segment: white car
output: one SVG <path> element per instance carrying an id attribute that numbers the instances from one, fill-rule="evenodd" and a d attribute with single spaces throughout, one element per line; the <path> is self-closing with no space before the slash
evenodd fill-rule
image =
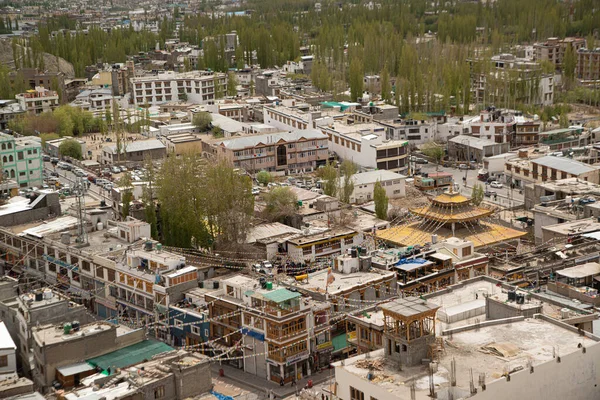
<path id="1" fill-rule="evenodd" d="M 492 181 L 490 184 L 491 187 L 494 188 L 503 188 L 503 186 L 500 182 L 496 181 Z"/>

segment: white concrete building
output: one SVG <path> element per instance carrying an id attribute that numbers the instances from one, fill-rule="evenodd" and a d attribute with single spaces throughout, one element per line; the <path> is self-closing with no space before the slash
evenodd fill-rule
<path id="1" fill-rule="evenodd" d="M 31 114 L 40 114 L 44 112 L 50 112 L 59 106 L 59 97 L 57 92 L 40 87 L 36 87 L 35 90 L 29 90 L 23 93 L 17 94 L 15 97 L 21 107 Z"/>
<path id="2" fill-rule="evenodd" d="M 396 120 L 380 121 L 381 125 L 385 127 L 386 138 L 392 140 L 408 140 L 411 144 L 418 145 L 426 143 L 434 140 L 438 140 L 436 122 L 421 120 L 408 120 L 394 119 Z"/>
<path id="3" fill-rule="evenodd" d="M 0 321 L 0 382 L 15 375 L 17 371 L 16 356 L 16 346 L 6 327 L 4 322 Z"/>
<path id="4" fill-rule="evenodd" d="M 405 187 L 406 176 L 391 171 L 381 170 L 374 171 L 368 172 L 353 175 L 352 178 L 354 185 L 354 190 L 349 201 L 352 203 L 361 203 L 373 200 L 373 193 L 376 182 L 381 182 L 382 186 L 386 191 L 388 198 L 398 198 L 406 196 Z"/>
<path id="5" fill-rule="evenodd" d="M 580 400 L 597 399 L 599 394 L 600 371 L 597 367 L 597 361 L 600 356 L 600 346 L 598 337 L 537 313 L 534 318 L 517 317 L 483 322 L 451 328 L 439 322 L 432 327 L 443 333 L 437 337 L 426 327 L 412 323 L 403 335 L 409 334 L 409 340 L 403 339 L 401 334 L 389 333 L 393 328 L 389 317 L 385 318 L 384 348 L 335 363 L 336 397 L 342 400 L 359 400 L 452 399 L 494 400 L 503 399 L 557 400 Z M 414 297 L 415 306 L 395 309 L 400 318 L 421 314 L 429 303 Z M 433 352 L 435 361 L 428 364 L 420 362 L 409 365 L 404 364 L 419 349 L 426 358 L 428 350 Z M 381 367 L 368 368 L 374 364 Z"/>
<path id="6" fill-rule="evenodd" d="M 159 74 L 140 77 L 131 78 L 132 97 L 136 106 L 142 106 L 146 104 L 155 105 L 183 99 L 192 104 L 204 104 L 215 100 L 216 93 L 220 91 L 224 96 L 227 90 L 227 76 L 222 73 L 210 73 L 202 71 L 194 71 L 182 73 L 168 72 Z"/>
<path id="7" fill-rule="evenodd" d="M 85 90 L 79 93 L 70 105 L 93 113 L 96 115 L 102 115 L 107 110 L 112 110 L 113 99 L 115 99 L 110 88 L 100 88 L 102 89 Z"/>
<path id="8" fill-rule="evenodd" d="M 407 157 L 408 151 L 408 141 L 404 140 L 390 140 L 386 139 L 385 128 L 379 124 L 373 123 L 350 125 L 339 122 L 334 124 L 320 127 L 321 131 L 327 135 L 329 139 L 328 141 L 329 149 L 334 152 L 343 160 L 350 160 L 362 167 L 400 172 L 404 172 L 408 167 Z"/>

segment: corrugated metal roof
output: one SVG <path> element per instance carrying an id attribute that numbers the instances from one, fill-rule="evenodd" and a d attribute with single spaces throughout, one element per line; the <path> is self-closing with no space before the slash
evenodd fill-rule
<path id="1" fill-rule="evenodd" d="M 262 294 L 265 298 L 276 303 L 279 303 L 296 298 L 301 297 L 300 293 L 291 291 L 287 289 L 282 288 L 271 292 L 267 292 Z"/>
<path id="2" fill-rule="evenodd" d="M 380 309 L 389 311 L 405 317 L 409 317 L 433 310 L 437 310 L 439 306 L 422 299 L 415 297 L 406 297 L 408 298 L 399 299 L 386 303 L 379 305 Z"/>
<path id="3" fill-rule="evenodd" d="M 271 144 L 272 145 L 276 145 L 281 140 L 288 142 L 294 142 L 303 138 L 307 140 L 318 139 L 327 139 L 327 135 L 316 129 L 310 129 L 306 130 L 296 130 L 291 132 L 275 133 L 259 135 L 246 136 L 225 140 L 218 143 L 225 147 L 233 150 L 254 147 L 261 143 L 265 145 Z"/>
<path id="4" fill-rule="evenodd" d="M 375 170 L 377 171 L 372 171 L 356 174 L 351 177 L 355 185 L 359 185 L 375 183 L 375 182 L 380 181 L 380 182 L 398 179 L 403 179 L 407 177 L 391 171 L 385 170 Z"/>
<path id="5" fill-rule="evenodd" d="M 582 174 L 591 172 L 599 169 L 599 168 L 578 161 L 563 157 L 545 156 L 540 158 L 532 160 L 532 163 L 544 166 L 551 168 L 577 176 Z"/>
<path id="6" fill-rule="evenodd" d="M 166 149 L 166 147 L 160 140 L 156 139 L 148 139 L 150 140 L 137 141 L 127 144 L 126 148 L 125 148 L 124 152 L 131 153 L 129 152 L 145 151 L 157 149 Z M 116 153 L 116 144 L 104 146 L 104 150 L 110 152 L 114 154 Z"/>
<path id="7" fill-rule="evenodd" d="M 96 369 L 95 367 L 86 362 L 80 362 L 78 363 L 72 364 L 64 366 L 57 368 L 58 372 L 65 377 L 71 376 L 80 373 Z"/>
<path id="8" fill-rule="evenodd" d="M 111 373 L 114 373 L 116 368 L 123 368 L 143 362 L 145 360 L 149 360 L 154 356 L 161 353 L 172 351 L 174 349 L 164 343 L 152 340 L 146 340 L 107 354 L 87 360 L 88 363 L 94 367 L 98 367 L 105 371 L 109 368 L 111 368 Z"/>

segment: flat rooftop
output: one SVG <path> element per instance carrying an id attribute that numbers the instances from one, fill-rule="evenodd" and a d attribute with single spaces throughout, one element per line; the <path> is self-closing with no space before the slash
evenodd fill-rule
<path id="1" fill-rule="evenodd" d="M 529 363 L 534 367 L 553 360 L 556 350 L 561 357 L 580 350 L 579 346 L 588 347 L 597 343 L 597 341 L 581 335 L 541 319 L 528 319 L 521 321 L 496 325 L 455 333 L 451 337 L 445 336 L 445 351 L 441 353 L 437 371 L 433 374 L 436 390 L 441 396 L 450 385 L 451 360 L 455 360 L 456 378 L 456 386 L 453 398 L 470 398 L 469 390 L 471 371 L 476 380 L 479 374 L 485 374 L 487 384 L 501 378 L 505 372 L 520 367 L 527 370 Z M 400 372 L 397 364 L 384 357 L 384 349 L 369 353 L 368 361 L 383 361 L 381 366 L 368 370 L 365 354 L 345 360 L 343 366 L 340 361 L 334 364 L 337 368 L 364 380 L 370 371 L 373 375 L 372 384 L 382 387 L 395 398 L 406 399 L 411 398 L 411 381 L 415 379 L 416 399 L 429 400 L 429 379 L 427 366 L 405 367 Z"/>
<path id="2" fill-rule="evenodd" d="M 335 279 L 327 288 L 327 280 L 328 270 L 323 270 L 309 274 L 309 276 L 306 283 L 298 283 L 292 278 L 288 279 L 288 283 L 292 282 L 291 286 L 295 286 L 299 289 L 311 292 L 315 292 L 325 294 L 326 292 L 332 295 L 343 293 L 349 289 L 355 288 L 361 286 L 368 286 L 381 280 L 391 278 L 395 276 L 395 272 L 374 269 L 369 272 L 361 272 L 348 274 L 344 274 L 333 272 Z"/>
<path id="3" fill-rule="evenodd" d="M 578 234 L 594 232 L 600 230 L 600 222 L 598 222 L 596 218 L 589 218 L 587 219 L 579 220 L 571 222 L 566 222 L 558 224 L 552 225 L 543 226 L 542 229 L 547 231 L 566 236 L 570 234 Z"/>
<path id="4" fill-rule="evenodd" d="M 99 322 L 82 326 L 79 331 L 65 334 L 62 325 L 52 325 L 41 327 L 37 329 L 34 328 L 33 335 L 34 339 L 39 343 L 45 343 L 45 346 L 77 339 L 105 332 L 112 329 L 116 329 L 116 325 L 104 322 Z"/>

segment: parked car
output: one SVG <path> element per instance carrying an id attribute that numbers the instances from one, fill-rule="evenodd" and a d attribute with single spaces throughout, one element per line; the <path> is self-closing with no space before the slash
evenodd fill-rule
<path id="1" fill-rule="evenodd" d="M 468 165 L 466 164 L 459 164 L 458 168 L 461 170 L 464 170 L 469 169 Z"/>
<path id="2" fill-rule="evenodd" d="M 58 173 L 53 171 L 54 172 L 50 172 L 50 176 L 53 177 L 57 177 L 58 179 L 59 175 Z"/>
<path id="3" fill-rule="evenodd" d="M 490 197 L 496 195 L 496 192 L 488 190 L 487 189 L 484 193 L 485 197 Z"/>
<path id="4" fill-rule="evenodd" d="M 50 160 L 51 163 L 56 166 L 59 162 L 59 159 L 55 157 L 52 157 Z"/>
<path id="5" fill-rule="evenodd" d="M 503 186 L 500 182 L 496 181 L 492 181 L 490 184 L 491 187 L 494 188 L 503 188 Z"/>
<path id="6" fill-rule="evenodd" d="M 260 194 L 260 189 L 256 188 L 253 188 L 251 192 L 253 196 L 254 194 L 255 196 Z"/>
<path id="7" fill-rule="evenodd" d="M 51 161 L 51 157 L 48 155 L 43 155 L 42 158 L 44 162 L 49 162 Z"/>
<path id="8" fill-rule="evenodd" d="M 112 166 L 111 168 L 111 172 L 115 174 L 117 174 L 121 172 L 121 169 L 117 166 Z"/>
<path id="9" fill-rule="evenodd" d="M 268 261 L 263 261 L 262 264 L 263 267 L 268 269 L 272 269 L 273 267 L 272 263 Z"/>

